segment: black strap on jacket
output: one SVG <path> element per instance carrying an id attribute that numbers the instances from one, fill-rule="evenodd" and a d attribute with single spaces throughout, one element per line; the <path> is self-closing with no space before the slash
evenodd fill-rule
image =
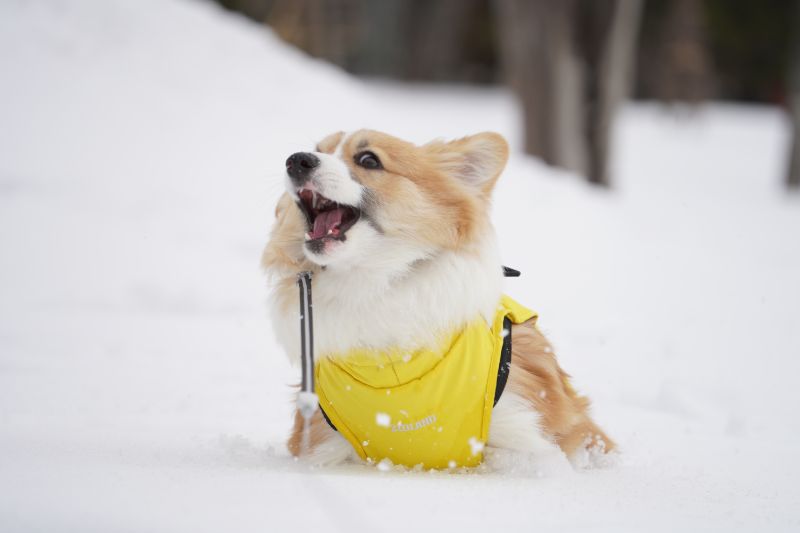
<path id="1" fill-rule="evenodd" d="M 511 330 L 512 324 L 511 320 L 505 316 L 503 324 L 503 342 L 498 372 L 493 406 L 496 405 L 501 397 L 507 383 L 511 368 L 512 340 Z"/>
<path id="2" fill-rule="evenodd" d="M 497 404 L 503 393 L 507 383 L 511 367 L 512 345 L 512 321 L 506 316 L 503 323 L 503 342 L 497 377 L 493 407 Z M 519 277 L 521 272 L 512 268 L 503 266 L 503 271 L 504 277 Z M 320 404 L 320 411 L 325 420 L 334 431 L 338 431 L 324 410 Z"/>
<path id="3" fill-rule="evenodd" d="M 493 406 L 497 404 L 503 393 L 510 374 L 512 350 L 512 321 L 506 316 L 503 323 L 503 343 L 501 351 L 501 356 L 498 371 L 494 401 Z M 520 277 L 521 272 L 510 267 L 502 266 L 504 277 Z"/>

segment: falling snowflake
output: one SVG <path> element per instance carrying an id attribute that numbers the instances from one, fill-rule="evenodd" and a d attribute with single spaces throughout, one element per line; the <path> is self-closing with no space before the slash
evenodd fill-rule
<path id="1" fill-rule="evenodd" d="M 471 449 L 472 456 L 480 454 L 484 448 L 484 443 L 476 438 L 475 437 L 471 437 L 468 442 Z"/>
<path id="2" fill-rule="evenodd" d="M 383 427 L 389 427 L 391 424 L 391 417 L 387 413 L 376 413 L 376 424 Z"/>

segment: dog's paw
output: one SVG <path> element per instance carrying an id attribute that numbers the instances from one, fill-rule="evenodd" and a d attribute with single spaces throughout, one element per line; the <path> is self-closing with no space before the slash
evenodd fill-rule
<path id="1" fill-rule="evenodd" d="M 620 455 L 618 451 L 614 449 L 609 450 L 606 441 L 599 435 L 594 435 L 586 438 L 578 449 L 570 455 L 569 460 L 573 467 L 577 470 L 604 469 L 615 467 L 620 464 Z"/>

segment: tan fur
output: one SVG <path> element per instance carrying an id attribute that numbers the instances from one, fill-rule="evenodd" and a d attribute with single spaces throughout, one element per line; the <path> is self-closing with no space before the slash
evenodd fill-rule
<path id="1" fill-rule="evenodd" d="M 271 232 L 270 238 L 262 254 L 262 267 L 276 279 L 286 275 L 292 276 L 301 270 L 314 270 L 314 265 L 305 258 L 302 251 L 303 237 L 306 223 L 301 212 L 286 192 L 279 199 L 275 212 L 276 219 Z"/>
<path id="2" fill-rule="evenodd" d="M 332 154 L 341 141 L 344 135 L 344 132 L 337 132 L 327 136 L 323 140 L 319 142 L 316 148 L 318 152 L 324 152 L 322 153 Z"/>
<path id="3" fill-rule="evenodd" d="M 304 450 L 303 436 L 304 426 L 304 420 L 298 409 L 295 413 L 294 421 L 291 433 L 287 443 L 287 447 L 291 454 L 296 457 L 302 456 L 313 450 L 331 436 L 331 430 L 318 409 L 311 417 L 308 444 L 308 450 Z"/>
<path id="4" fill-rule="evenodd" d="M 445 249 L 463 249 L 473 242 L 477 231 L 484 225 L 487 215 L 488 192 L 504 168 L 508 155 L 508 145 L 502 137 L 493 133 L 481 134 L 448 143 L 438 142 L 417 146 L 386 134 L 369 130 L 362 130 L 350 135 L 342 149 L 342 155 L 354 178 L 372 190 L 383 208 L 384 228 L 387 232 L 418 236 L 423 241 Z M 465 188 L 456 175 L 460 167 L 469 167 L 468 151 L 480 141 L 494 147 L 497 155 L 492 180 L 484 187 L 482 199 Z M 355 165 L 353 157 L 364 151 L 371 151 L 380 158 L 384 169 L 380 172 L 369 171 Z"/>
<path id="5" fill-rule="evenodd" d="M 603 451 L 610 452 L 616 448 L 615 444 L 589 417 L 589 400 L 585 397 L 578 395 L 569 381 L 569 375 L 560 368 L 550 344 L 532 320 L 512 327 L 512 351 L 511 370 L 507 387 L 512 391 L 529 400 L 541 417 L 542 428 L 546 434 L 551 436 L 566 454 L 570 455 L 577 450 L 579 446 L 601 446 Z"/>
<path id="6" fill-rule="evenodd" d="M 488 198 L 504 168 L 509 156 L 509 148 L 504 138 L 498 134 L 491 132 L 487 132 L 478 135 L 467 137 L 446 143 L 439 141 L 434 141 L 425 145 L 426 151 L 438 159 L 440 168 L 446 172 L 454 174 L 465 171 L 465 162 L 467 167 L 471 164 L 469 158 L 463 159 L 455 156 L 466 154 L 476 149 L 476 144 L 481 141 L 491 147 L 493 151 L 489 152 L 494 160 L 496 170 L 490 174 L 490 178 L 480 187 L 483 195 Z"/>

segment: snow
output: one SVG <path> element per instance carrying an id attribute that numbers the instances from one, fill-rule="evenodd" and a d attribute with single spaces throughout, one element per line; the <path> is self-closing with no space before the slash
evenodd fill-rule
<path id="1" fill-rule="evenodd" d="M 377 463 L 376 467 L 379 471 L 383 472 L 387 472 L 391 471 L 394 467 L 394 466 L 391 460 L 387 458 L 383 459 Z"/>
<path id="2" fill-rule="evenodd" d="M 472 455 L 478 455 L 483 451 L 484 447 L 484 443 L 474 437 L 470 437 L 468 441 L 471 451 Z"/>
<path id="3" fill-rule="evenodd" d="M 615 133 L 614 191 L 591 190 L 580 179 L 521 155 L 515 100 L 501 90 L 359 82 L 280 43 L 269 33 L 208 3 L 183 0 L 5 0 L 0 7 L 0 359 L 0 531 L 283 531 L 294 529 L 407 531 L 410 519 L 417 530 L 586 530 L 795 530 L 800 526 L 798 374 L 800 367 L 800 199 L 781 190 L 789 132 L 788 119 L 777 109 L 717 104 L 691 109 L 632 104 L 624 110 Z M 510 138 L 515 153 L 495 195 L 495 216 L 505 263 L 522 271 L 522 278 L 507 280 L 508 292 L 536 310 L 575 386 L 591 395 L 597 420 L 622 446 L 619 464 L 602 469 L 537 472 L 515 461 L 458 475 L 359 466 L 310 469 L 290 459 L 282 444 L 292 420 L 290 384 L 300 381 L 274 343 L 266 315 L 266 284 L 257 264 L 282 182 L 282 160 L 331 132 L 365 127 L 381 129 L 416 142 L 494 129 Z"/>
<path id="4" fill-rule="evenodd" d="M 389 427 L 391 424 L 391 419 L 390 415 L 386 414 L 387 413 L 378 412 L 375 417 L 375 421 L 376 425 L 383 427 Z"/>
<path id="5" fill-rule="evenodd" d="M 316 411 L 319 401 L 318 397 L 315 393 L 300 391 L 297 395 L 297 400 L 296 405 L 301 414 L 306 420 L 310 420 L 313 415 Z"/>

